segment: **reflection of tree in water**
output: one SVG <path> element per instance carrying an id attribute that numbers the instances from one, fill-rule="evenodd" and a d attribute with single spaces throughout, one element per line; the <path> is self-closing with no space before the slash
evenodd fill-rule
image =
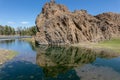
<path id="1" fill-rule="evenodd" d="M 29 46 L 33 49 L 31 50 L 36 51 L 36 49 L 38 45 L 37 46 L 34 42 L 25 40 L 23 39 L 19 39 L 19 41 L 25 42 L 29 43 Z"/>
<path id="2" fill-rule="evenodd" d="M 101 57 L 103 58 L 107 57 L 108 59 L 109 55 L 107 54 L 103 54 L 103 52 L 97 53 L 92 50 L 88 49 L 81 48 L 75 47 L 47 47 L 43 46 L 45 47 L 40 47 L 37 51 L 37 61 L 36 59 L 38 66 L 39 64 L 42 68 L 43 67 L 44 72 L 46 76 L 56 76 L 61 73 L 65 73 L 71 69 L 75 67 L 76 67 L 80 66 L 79 67 L 85 64 L 91 63 L 95 61 L 97 57 Z"/>
<path id="3" fill-rule="evenodd" d="M 32 50 L 36 51 L 36 46 L 33 42 L 29 41 L 31 42 L 28 42 L 32 49 Z"/>
<path id="4" fill-rule="evenodd" d="M 1 43 L 4 44 L 4 43 L 8 45 L 14 43 L 16 41 L 14 40 L 0 40 L 0 45 Z"/>

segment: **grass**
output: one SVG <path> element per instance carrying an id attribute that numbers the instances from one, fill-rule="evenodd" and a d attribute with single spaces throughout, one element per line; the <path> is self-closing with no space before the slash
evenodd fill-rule
<path id="1" fill-rule="evenodd" d="M 14 51 L 9 51 L 9 53 L 10 55 L 6 57 L 9 59 L 11 59 L 17 55 L 18 53 Z"/>
<path id="2" fill-rule="evenodd" d="M 110 40 L 101 42 L 97 44 L 95 44 L 96 47 L 100 47 L 99 46 L 103 48 L 107 48 L 115 51 L 120 53 L 120 39 L 112 39 Z"/>
<path id="3" fill-rule="evenodd" d="M 120 53 L 120 38 L 115 38 L 117 39 L 113 39 L 104 41 L 97 43 L 82 43 L 71 45 L 74 46 L 81 47 L 95 49 L 93 50 L 97 49 L 106 50 L 107 51 L 108 49 L 109 53 L 111 51 L 118 53 Z"/>
<path id="4" fill-rule="evenodd" d="M 13 59 L 17 54 L 17 52 L 9 50 L 6 50 L 0 49 L 0 64 L 2 64 L 8 61 L 9 60 Z"/>

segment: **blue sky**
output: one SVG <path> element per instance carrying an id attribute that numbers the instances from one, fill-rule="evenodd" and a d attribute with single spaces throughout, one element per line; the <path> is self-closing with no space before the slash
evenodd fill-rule
<path id="1" fill-rule="evenodd" d="M 36 17 L 41 11 L 42 7 L 45 3 L 45 2 L 49 2 L 51 0 L 0 0 L 0 25 L 9 25 L 15 27 L 15 28 L 20 26 L 24 27 L 25 25 L 26 27 L 35 25 L 35 21 Z M 66 5 L 69 9 L 71 11 L 83 9 L 87 10 L 89 14 L 95 15 L 105 12 L 113 12 L 120 13 L 120 0 L 56 0 L 56 2 L 62 4 Z"/>

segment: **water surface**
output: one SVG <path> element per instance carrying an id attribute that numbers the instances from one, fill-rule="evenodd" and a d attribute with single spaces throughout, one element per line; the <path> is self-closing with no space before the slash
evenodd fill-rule
<path id="1" fill-rule="evenodd" d="M 114 54 L 102 53 L 97 53 L 91 50 L 80 48 L 74 47 L 60 46 L 62 47 L 54 46 L 41 46 L 37 47 L 31 43 L 21 40 L 17 39 L 15 40 L 0 40 L 0 48 L 1 48 L 18 51 L 16 52 L 20 53 L 13 59 L 5 63 L 4 65 L 0 66 L 0 80 L 120 80 L 120 57 L 118 56 L 114 56 Z"/>

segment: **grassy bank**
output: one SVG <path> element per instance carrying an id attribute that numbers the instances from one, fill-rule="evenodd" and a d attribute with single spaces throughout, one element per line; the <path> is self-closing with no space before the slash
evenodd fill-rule
<path id="1" fill-rule="evenodd" d="M 120 38 L 115 38 L 117 39 L 113 39 L 104 41 L 97 43 L 91 43 L 87 42 L 89 43 L 84 43 L 74 44 L 71 46 L 80 47 L 88 48 L 100 51 L 101 50 L 113 53 L 113 52 L 118 53 L 120 53 Z M 29 42 L 33 45 L 35 45 L 35 41 L 34 38 L 23 38 L 20 40 L 23 40 Z"/>
<path id="2" fill-rule="evenodd" d="M 99 46 L 103 48 L 107 48 L 115 51 L 120 53 L 120 39 L 112 39 L 108 41 L 104 41 L 99 43 L 94 46 L 98 47 L 99 47 Z"/>
<path id="3" fill-rule="evenodd" d="M 71 45 L 73 46 L 82 47 L 94 49 L 98 49 L 105 50 L 112 51 L 116 53 L 120 53 L 120 38 L 116 39 L 113 39 L 104 41 L 97 43 L 82 43 Z"/>
<path id="4" fill-rule="evenodd" d="M 35 41 L 34 37 L 30 38 L 22 38 L 20 39 L 28 42 L 36 43 L 35 42 Z"/>
<path id="5" fill-rule="evenodd" d="M 9 60 L 10 60 L 16 56 L 17 54 L 17 52 L 9 50 L 0 49 L 0 64 L 2 64 Z"/>

